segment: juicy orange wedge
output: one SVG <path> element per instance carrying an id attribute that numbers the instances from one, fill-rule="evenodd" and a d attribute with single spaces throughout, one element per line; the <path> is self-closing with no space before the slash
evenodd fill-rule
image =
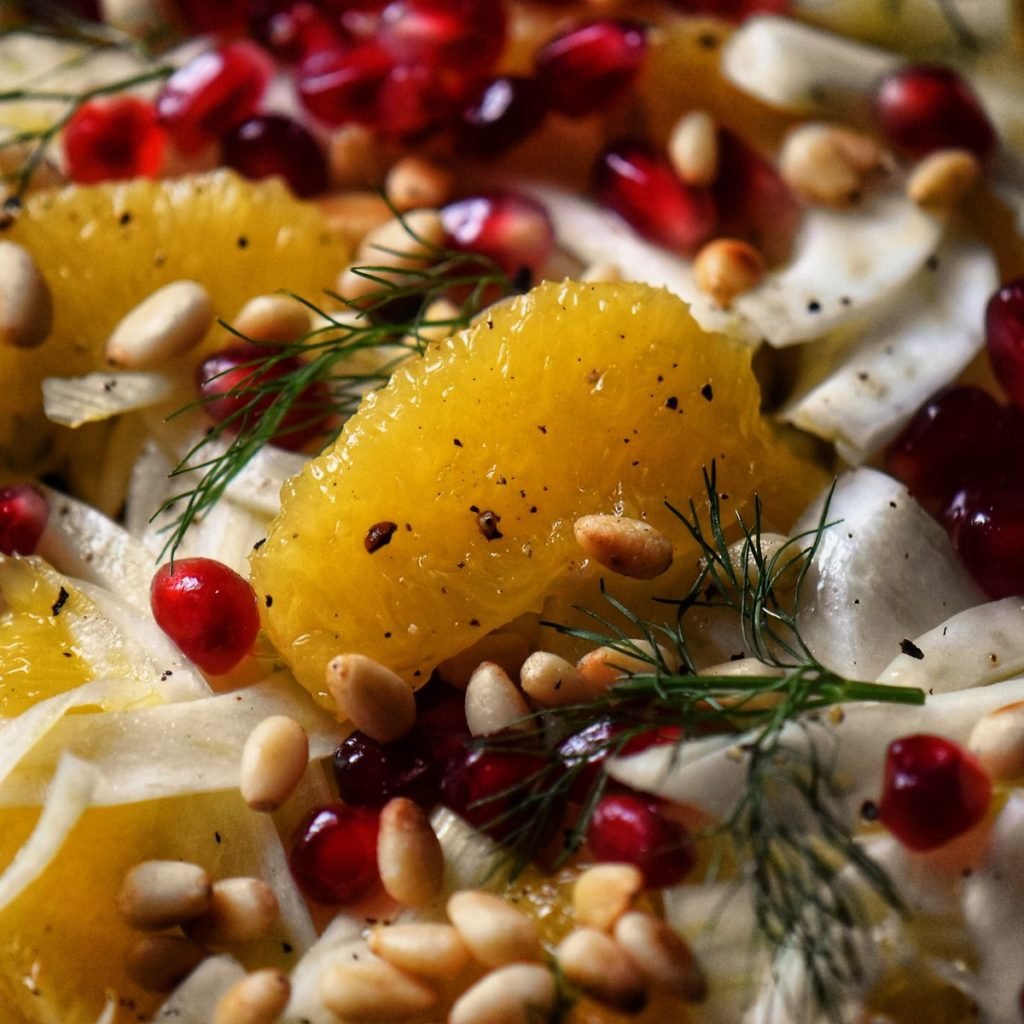
<path id="1" fill-rule="evenodd" d="M 681 301 L 667 292 L 636 284 L 596 285 L 550 283 L 492 310 L 477 325 L 430 348 L 424 357 L 407 365 L 350 420 L 338 442 L 284 486 L 282 511 L 251 562 L 266 629 L 300 681 L 325 704 L 324 667 L 337 652 L 361 652 L 380 660 L 414 683 L 425 681 L 432 668 L 492 629 L 542 607 L 548 597 L 586 594 L 596 580 L 573 536 L 573 520 L 586 513 L 616 513 L 645 518 L 673 539 L 677 559 L 670 576 L 625 588 L 628 595 L 684 593 L 695 572 L 696 549 L 664 502 L 681 506 L 705 493 L 701 470 L 716 459 L 725 511 L 751 511 L 751 495 L 759 491 L 772 518 L 785 529 L 821 482 L 820 473 L 781 444 L 759 412 L 759 393 L 746 348 L 700 330 Z"/>

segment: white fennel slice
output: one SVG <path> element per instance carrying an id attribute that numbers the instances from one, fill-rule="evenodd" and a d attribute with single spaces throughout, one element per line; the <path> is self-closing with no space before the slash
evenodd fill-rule
<path id="1" fill-rule="evenodd" d="M 850 464 L 859 464 L 894 438 L 926 399 L 956 378 L 984 346 L 984 309 L 1000 280 L 995 260 L 988 247 L 979 243 L 949 240 L 938 249 L 932 258 L 863 331 L 823 381 L 792 401 L 781 414 L 783 419 L 834 444 L 840 455 Z"/>
<path id="2" fill-rule="evenodd" d="M 153 1024 L 209 1024 L 212 1010 L 229 988 L 245 976 L 246 970 L 233 956 L 221 954 L 206 959 L 184 980 L 162 1005 L 153 1017 Z"/>
<path id="3" fill-rule="evenodd" d="M 169 399 L 176 390 L 174 380 L 166 374 L 155 372 L 125 372 L 109 371 L 92 373 L 78 377 L 48 377 L 42 383 L 43 406 L 46 416 L 53 422 L 74 428 L 159 404 Z M 180 404 L 187 404 L 188 398 L 184 396 Z"/>

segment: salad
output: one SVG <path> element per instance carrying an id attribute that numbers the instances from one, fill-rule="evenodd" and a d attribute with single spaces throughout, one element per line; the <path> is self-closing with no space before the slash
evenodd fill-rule
<path id="1" fill-rule="evenodd" d="M 0 1017 L 6 1024 L 512 1022 L 1020 1022 L 1024 996 L 1024 499 L 1019 488 L 1024 384 L 1024 20 L 1013 2 L 794 0 L 238 0 L 0 5 L 0 383 Z"/>

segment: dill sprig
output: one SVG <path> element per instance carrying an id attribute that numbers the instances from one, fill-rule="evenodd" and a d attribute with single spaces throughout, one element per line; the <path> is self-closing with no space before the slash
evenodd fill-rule
<path id="1" fill-rule="evenodd" d="M 343 309 L 331 313 L 294 294 L 323 324 L 290 344 L 259 343 L 223 324 L 240 342 L 253 346 L 254 358 L 227 372 L 246 371 L 239 381 L 209 401 L 231 400 L 237 408 L 210 428 L 171 471 L 171 477 L 188 481 L 191 485 L 166 501 L 156 512 L 153 519 L 169 512 L 174 516 L 163 554 L 173 556 L 192 523 L 219 500 L 232 481 L 264 446 L 322 424 L 322 444 L 329 445 L 338 435 L 345 419 L 354 412 L 365 392 L 383 386 L 400 363 L 424 351 L 430 335 L 440 328 L 449 333 L 465 326 L 497 295 L 512 294 L 513 284 L 492 259 L 438 246 L 420 237 L 406 224 L 405 229 L 416 244 L 416 253 L 380 249 L 391 256 L 416 257 L 419 266 L 363 265 L 353 268 L 355 274 L 373 283 L 374 289 L 356 303 L 329 291 Z M 453 294 L 464 296 L 454 315 L 437 317 L 430 310 L 436 299 Z M 371 353 L 371 368 L 362 369 L 352 360 L 361 353 Z M 412 308 L 412 313 L 396 320 L 389 318 L 396 308 Z M 177 415 L 202 406 L 202 400 L 177 411 Z"/>

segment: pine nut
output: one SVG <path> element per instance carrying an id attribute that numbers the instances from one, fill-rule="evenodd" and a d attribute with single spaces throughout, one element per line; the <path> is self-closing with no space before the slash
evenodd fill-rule
<path id="1" fill-rule="evenodd" d="M 537 925 L 532 919 L 500 897 L 490 893 L 474 890 L 456 892 L 449 900 L 447 906 L 448 916 L 475 959 L 485 966 L 495 967 L 518 961 L 531 961 L 541 959 L 542 951 Z"/>
<path id="2" fill-rule="evenodd" d="M 249 974 L 229 988 L 218 1002 L 214 1014 L 212 1024 L 275 1024 L 285 1010 L 291 994 L 291 985 L 288 977 L 278 970 L 267 968 Z"/>
<path id="3" fill-rule="evenodd" d="M 720 238 L 708 243 L 700 249 L 694 260 L 693 267 L 694 277 L 699 288 L 710 296 L 720 307 L 729 308 L 735 298 L 750 291 L 762 282 L 765 274 L 765 264 L 761 253 L 749 243 L 737 239 Z"/>
<path id="4" fill-rule="evenodd" d="M 234 329 L 249 339 L 255 341 L 287 344 L 299 340 L 310 332 L 311 324 L 309 311 L 295 299 L 282 295 L 260 295 L 248 301 L 242 308 L 232 322 Z"/>
<path id="5" fill-rule="evenodd" d="M 663 921 L 648 913 L 632 911 L 623 915 L 616 924 L 614 933 L 616 942 L 640 973 L 651 983 L 688 1002 L 698 1002 L 705 998 L 707 991 L 706 980 L 689 946 L 684 939 Z"/>
<path id="6" fill-rule="evenodd" d="M 585 267 L 578 278 L 582 281 L 588 283 L 613 283 L 621 281 L 623 277 L 622 271 L 619 265 L 611 262 L 598 262 Z"/>
<path id="7" fill-rule="evenodd" d="M 187 862 L 156 860 L 139 863 L 126 873 L 117 898 L 118 910 L 131 926 L 144 930 L 158 930 L 169 927 L 198 916 L 209 908 L 212 895 L 211 879 L 202 867 Z"/>
<path id="8" fill-rule="evenodd" d="M 435 163 L 414 155 L 408 155 L 397 161 L 389 170 L 385 182 L 385 193 L 390 203 L 400 212 L 417 208 L 437 208 L 448 202 L 452 195 L 454 183 L 454 177 L 451 171 Z"/>
<path id="9" fill-rule="evenodd" d="M 433 257 L 435 248 L 442 244 L 445 238 L 445 231 L 439 212 L 433 209 L 419 209 L 406 212 L 402 218 L 393 218 L 367 233 L 360 245 L 357 256 L 359 262 L 391 269 L 414 269 L 422 267 Z"/>
<path id="10" fill-rule="evenodd" d="M 520 682 L 525 693 L 538 704 L 545 707 L 564 706 L 583 702 L 592 698 L 602 691 L 596 687 L 578 671 L 574 665 L 553 653 L 538 651 L 530 655 L 524 663 L 520 672 Z"/>
<path id="11" fill-rule="evenodd" d="M 529 964 L 513 964 L 492 971 L 465 992 L 453 1005 L 448 1020 L 448 1024 L 540 1024 L 551 1019 L 556 1005 L 557 992 L 554 978 L 550 970 L 542 966 Z"/>
<path id="12" fill-rule="evenodd" d="M 650 580 L 662 574 L 672 565 L 673 555 L 671 542 L 656 528 L 640 520 L 605 514 L 594 514 L 581 517 L 574 522 L 574 535 L 578 544 L 588 556 L 612 571 L 632 578 Z"/>
<path id="13" fill-rule="evenodd" d="M 951 210 L 960 204 L 971 191 L 981 175 L 981 166 L 976 156 L 968 151 L 959 149 L 938 150 L 928 155 L 916 166 L 907 182 L 907 196 L 920 207 L 942 211 Z"/>
<path id="14" fill-rule="evenodd" d="M 0 246 L 0 344 L 18 348 L 33 348 L 43 343 L 51 332 L 53 316 L 52 298 L 49 287 L 30 253 L 21 246 L 13 242 L 1 241 Z"/>
<path id="15" fill-rule="evenodd" d="M 887 161 L 886 153 L 873 137 L 828 124 L 805 124 L 792 130 L 784 141 L 779 160 L 780 173 L 786 183 L 799 195 L 810 202 L 831 207 L 842 207 L 855 202 L 860 196 L 871 175 L 881 169 Z"/>
<path id="16" fill-rule="evenodd" d="M 530 652 L 530 645 L 524 637 L 517 633 L 490 633 L 463 651 L 438 665 L 436 671 L 444 682 L 454 687 L 465 689 L 474 670 L 483 662 L 488 661 L 497 664 L 511 677 L 518 675 L 521 667 Z"/>
<path id="17" fill-rule="evenodd" d="M 469 963 L 470 952 L 454 927 L 444 924 L 422 923 L 377 925 L 368 936 L 368 946 L 371 952 L 400 969 L 417 975 L 440 978 L 452 978 L 461 973 Z"/>
<path id="18" fill-rule="evenodd" d="M 766 565 L 789 544 L 788 557 L 784 555 L 775 567 L 776 573 L 788 565 L 784 575 L 774 580 L 774 587 L 795 586 L 804 557 L 799 544 L 790 544 L 790 538 L 784 535 L 770 532 L 765 532 L 760 535 L 760 553 Z M 745 541 L 741 539 L 728 546 L 728 555 L 733 570 L 738 578 L 742 576 L 745 569 L 747 581 L 753 586 L 759 582 L 760 574 L 753 553 Z M 744 557 L 745 547 L 749 553 Z"/>
<path id="19" fill-rule="evenodd" d="M 273 889 L 262 880 L 252 877 L 235 877 L 213 882 L 211 905 L 205 913 L 186 924 L 186 931 L 190 937 L 207 944 L 226 944 L 250 942 L 263 937 L 271 930 L 278 916 L 278 903 Z"/>
<path id="20" fill-rule="evenodd" d="M 252 730 L 243 747 L 240 771 L 240 790 L 243 799 L 251 809 L 263 812 L 276 810 L 287 800 L 302 778 L 309 758 L 308 736 L 300 724 L 287 716 L 277 715 L 263 720 Z"/>
<path id="21" fill-rule="evenodd" d="M 320 982 L 320 995 L 327 1008 L 343 1019 L 361 1022 L 385 1022 L 400 1021 L 432 1009 L 440 1002 L 437 992 L 422 981 L 384 961 L 363 961 L 332 966 L 323 975 Z"/>
<path id="22" fill-rule="evenodd" d="M 655 671 L 655 664 L 639 655 L 654 656 L 655 649 L 648 640 L 634 639 L 628 641 L 629 646 L 638 650 L 639 654 L 633 654 L 626 650 L 620 651 L 611 646 L 603 646 L 587 653 L 577 662 L 577 669 L 598 691 L 605 690 L 632 674 L 647 674 Z M 678 669 L 678 659 L 672 651 L 659 644 L 657 648 L 658 660 L 671 671 Z"/>
<path id="23" fill-rule="evenodd" d="M 328 691 L 337 704 L 341 714 L 349 719 L 355 727 L 380 743 L 391 742 L 407 734 L 415 722 L 416 706 L 413 692 L 401 677 L 374 660 L 359 654 L 343 654 L 334 658 L 327 667 L 326 679 Z"/>
<path id="24" fill-rule="evenodd" d="M 411 907 L 422 907 L 438 896 L 443 882 L 444 858 L 442 848 L 425 812 L 413 801 L 400 797 L 389 801 L 381 811 L 377 849 L 378 866 L 382 885 L 388 894 L 399 903 Z"/>
<path id="25" fill-rule="evenodd" d="M 718 174 L 719 156 L 717 128 L 710 114 L 702 110 L 695 110 L 681 117 L 673 128 L 668 141 L 667 150 L 669 159 L 675 171 L 686 184 L 698 187 L 708 186 L 713 183 Z"/>
<path id="26" fill-rule="evenodd" d="M 1000 708 L 982 717 L 973 728 L 968 741 L 968 749 L 976 755 L 984 768 L 994 780 L 1005 780 L 1017 778 L 1024 775 L 1024 702 L 1016 702 Z"/>
<path id="27" fill-rule="evenodd" d="M 130 311 L 116 326 L 106 342 L 105 357 L 109 365 L 129 369 L 144 369 L 157 366 L 196 347 L 203 339 L 213 324 L 213 307 L 205 288 L 195 281 L 179 280 L 157 289 Z"/>
<path id="28" fill-rule="evenodd" d="M 155 934 L 141 937 L 128 952 L 125 965 L 126 972 L 139 987 L 150 992 L 165 993 L 171 991 L 193 971 L 207 956 L 207 951 L 199 945 L 182 936 L 170 934 Z"/>
<path id="29" fill-rule="evenodd" d="M 474 736 L 492 735 L 508 729 L 528 729 L 531 725 L 529 718 L 530 710 L 514 683 L 500 666 L 490 662 L 484 662 L 473 672 L 465 693 L 465 707 L 466 719 L 470 732 Z"/>
<path id="30" fill-rule="evenodd" d="M 364 189 L 377 187 L 381 180 L 383 164 L 380 144 L 374 132 L 365 126 L 357 124 L 347 124 L 332 133 L 328 142 L 328 165 L 330 182 L 335 189 Z"/>
<path id="31" fill-rule="evenodd" d="M 450 322 L 459 320 L 461 313 L 460 308 L 447 298 L 439 298 L 426 307 L 418 324 L 415 333 L 410 334 L 408 340 L 413 343 L 417 342 L 421 344 L 440 341 L 452 335 L 454 328 Z"/>
<path id="32" fill-rule="evenodd" d="M 646 995 L 643 977 L 615 941 L 603 932 L 590 928 L 579 928 L 568 935 L 555 950 L 555 958 L 562 972 L 595 1000 L 610 1007 L 627 1011 L 637 1011 L 645 1004 Z"/>
<path id="33" fill-rule="evenodd" d="M 584 871 L 576 881 L 573 890 L 573 911 L 575 920 L 581 925 L 604 932 L 610 931 L 618 919 L 631 908 L 634 899 L 645 889 L 643 875 L 634 865 L 608 863 L 593 866 Z"/>

